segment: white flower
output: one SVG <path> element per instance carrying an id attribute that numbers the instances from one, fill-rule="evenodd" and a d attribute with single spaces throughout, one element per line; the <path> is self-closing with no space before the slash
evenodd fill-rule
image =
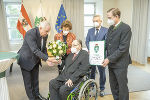
<path id="1" fill-rule="evenodd" d="M 63 50 L 60 50 L 59 52 L 60 56 L 63 52 Z"/>
<path id="2" fill-rule="evenodd" d="M 53 53 L 56 53 L 56 50 L 53 50 Z"/>
<path id="3" fill-rule="evenodd" d="M 56 60 L 59 60 L 60 57 L 58 56 L 56 56 Z"/>
<path id="4" fill-rule="evenodd" d="M 58 49 L 62 49 L 62 47 L 60 46 L 58 46 Z"/>
<path id="5" fill-rule="evenodd" d="M 52 46 L 50 44 L 49 49 L 52 49 Z"/>
<path id="6" fill-rule="evenodd" d="M 56 44 L 53 44 L 53 48 L 56 48 Z"/>

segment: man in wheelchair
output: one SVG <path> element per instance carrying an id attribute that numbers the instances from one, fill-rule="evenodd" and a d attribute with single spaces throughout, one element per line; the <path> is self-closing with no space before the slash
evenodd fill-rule
<path id="1" fill-rule="evenodd" d="M 60 61 L 60 65 L 64 68 L 60 75 L 56 78 L 51 80 L 49 83 L 50 99 L 51 100 L 67 100 L 67 96 L 68 96 L 72 89 L 74 89 L 79 82 L 80 82 L 83 77 L 88 71 L 90 67 L 89 62 L 89 56 L 87 51 L 83 50 L 82 49 L 82 41 L 80 40 L 75 40 L 72 42 L 72 46 L 71 51 L 72 53 L 68 55 L 68 57 L 64 60 L 66 61 Z"/>

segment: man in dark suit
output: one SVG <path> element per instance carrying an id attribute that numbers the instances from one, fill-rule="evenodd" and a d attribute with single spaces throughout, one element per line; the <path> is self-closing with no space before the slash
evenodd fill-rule
<path id="1" fill-rule="evenodd" d="M 41 21 L 39 28 L 37 27 L 32 29 L 28 31 L 27 32 L 24 39 L 23 44 L 18 53 L 20 56 L 19 61 L 18 59 L 18 64 L 20 65 L 23 77 L 26 93 L 29 99 L 30 100 L 45 100 L 45 98 L 40 95 L 39 90 L 39 65 L 41 65 L 41 59 L 47 62 L 48 65 L 53 62 L 54 63 L 58 62 L 54 59 L 56 58 L 49 58 L 47 54 L 46 44 L 48 32 L 50 31 L 50 24 L 48 22 L 44 21 L 42 23 Z"/>
<path id="2" fill-rule="evenodd" d="M 88 30 L 88 33 L 86 39 L 86 45 L 89 51 L 89 42 L 92 41 L 100 41 L 105 40 L 106 36 L 106 34 L 108 30 L 107 28 L 101 26 L 102 21 L 100 17 L 100 15 L 95 15 L 93 18 L 94 27 Z M 100 95 L 102 98 L 105 94 L 104 92 L 106 79 L 105 70 L 105 68 L 99 65 L 98 67 L 97 65 L 98 68 L 100 76 L 99 82 L 100 84 Z M 95 75 L 96 67 L 95 65 L 92 65 L 91 68 L 92 68 L 91 73 L 91 79 L 95 79 Z"/>
<path id="3" fill-rule="evenodd" d="M 105 68 L 108 64 L 109 71 L 109 75 L 110 85 L 114 100 L 129 100 L 129 95 L 127 83 L 128 83 L 127 75 L 128 65 L 131 64 L 131 60 L 129 52 L 130 41 L 131 37 L 132 34 L 131 29 L 128 24 L 123 23 L 120 19 L 121 13 L 119 9 L 117 8 L 113 8 L 107 11 L 108 23 L 110 25 L 111 25 L 108 30 L 106 42 L 107 58 L 104 60 L 103 65 Z"/>
<path id="4" fill-rule="evenodd" d="M 75 87 L 86 73 L 87 72 L 88 72 L 90 66 L 89 65 L 89 59 L 88 52 L 83 50 L 82 49 L 82 41 L 80 40 L 74 40 L 72 43 L 71 53 L 68 55 L 64 62 L 60 62 L 63 63 L 60 65 L 65 67 L 60 75 L 56 78 L 50 81 L 49 86 L 50 96 L 50 100 L 67 100 L 67 97 L 72 89 Z"/>

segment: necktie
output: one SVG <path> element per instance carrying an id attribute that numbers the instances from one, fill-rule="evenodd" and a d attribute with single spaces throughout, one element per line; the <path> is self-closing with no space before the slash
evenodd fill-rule
<path id="1" fill-rule="evenodd" d="M 73 61 L 77 55 L 75 52 L 74 55 L 72 59 Z"/>
<path id="2" fill-rule="evenodd" d="M 97 37 L 99 29 L 96 29 L 95 40 Z"/>

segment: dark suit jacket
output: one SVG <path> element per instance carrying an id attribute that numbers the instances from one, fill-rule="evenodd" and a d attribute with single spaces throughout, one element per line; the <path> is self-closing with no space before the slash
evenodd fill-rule
<path id="1" fill-rule="evenodd" d="M 18 52 L 19 56 L 20 55 L 18 62 L 19 65 L 24 69 L 28 70 L 28 71 L 32 70 L 37 63 L 41 63 L 41 60 L 39 59 L 43 59 L 45 62 L 48 58 L 46 46 L 47 37 L 43 38 L 43 48 L 41 48 L 41 41 L 42 37 L 40 35 L 39 28 L 37 27 L 35 28 L 34 28 L 28 31 L 27 32 L 24 39 L 23 44 L 19 51 Z"/>
<path id="2" fill-rule="evenodd" d="M 73 83 L 75 83 L 79 81 L 88 71 L 90 66 L 89 65 L 89 57 L 88 52 L 84 50 L 80 50 L 80 51 L 76 57 L 75 57 L 73 61 L 72 59 L 74 54 L 73 53 L 69 54 L 65 61 L 66 62 L 63 62 L 61 66 L 65 66 L 64 70 L 63 71 L 56 79 L 60 81 L 68 81 L 66 80 L 71 79 Z"/>
<path id="3" fill-rule="evenodd" d="M 129 64 L 131 64 L 131 60 L 129 52 L 129 49 L 131 37 L 132 34 L 130 26 L 122 22 L 121 22 L 119 26 L 115 29 L 114 30 L 114 26 L 110 26 L 110 28 L 108 30 L 106 41 L 107 59 L 108 58 L 110 60 L 109 67 L 116 68 L 128 67 Z"/>
<path id="4" fill-rule="evenodd" d="M 101 26 L 101 27 L 97 36 L 95 38 L 95 28 L 93 28 L 89 29 L 86 37 L 86 45 L 89 51 L 89 42 L 92 41 L 98 41 L 105 40 L 108 29 L 104 27 Z"/>

